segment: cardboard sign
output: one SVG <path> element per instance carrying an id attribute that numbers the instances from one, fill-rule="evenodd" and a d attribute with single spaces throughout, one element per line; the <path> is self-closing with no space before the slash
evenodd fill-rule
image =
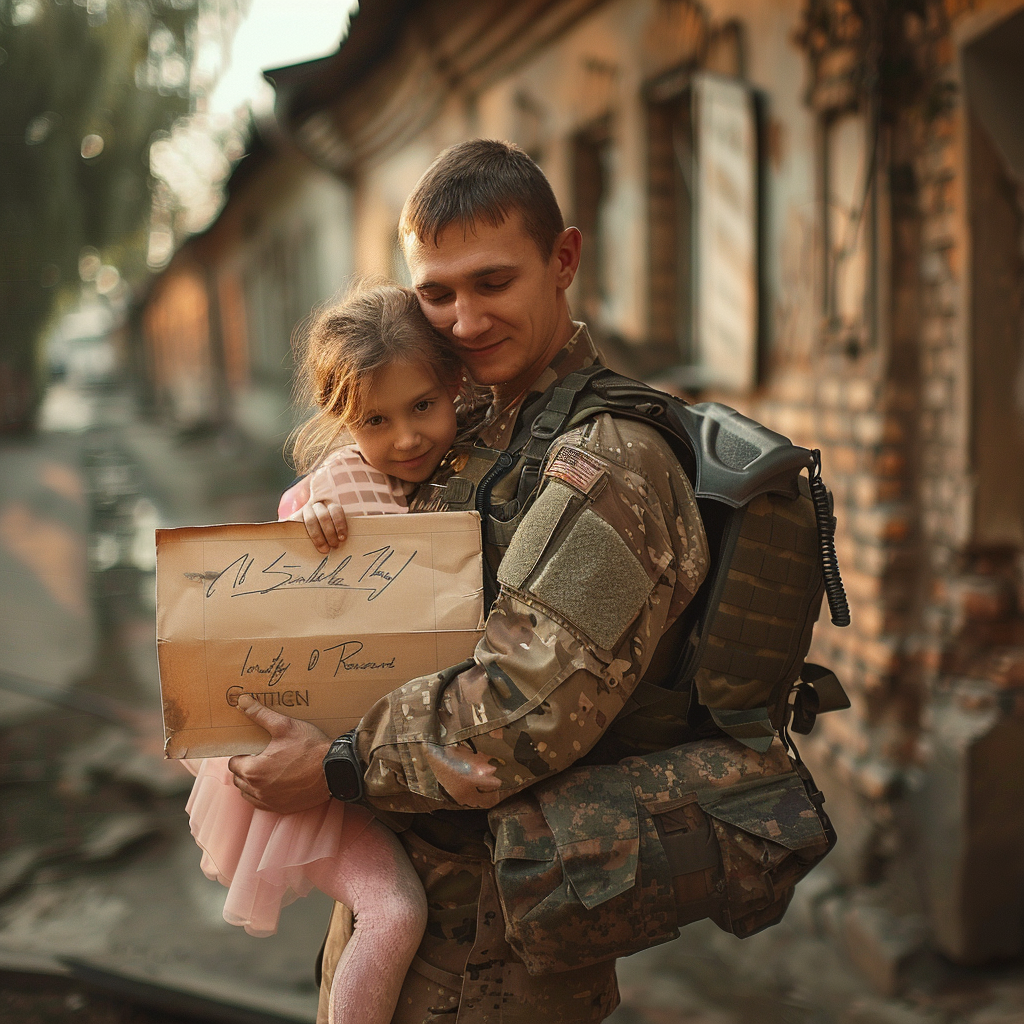
<path id="1" fill-rule="evenodd" d="M 172 759 L 260 752 L 269 739 L 237 706 L 238 695 L 248 693 L 278 712 L 311 722 L 333 738 L 353 727 L 376 700 L 409 680 L 454 665 L 471 655 L 484 625 L 480 520 L 475 511 L 352 517 L 348 541 L 325 557 L 316 551 L 300 523 L 277 523 L 157 530 L 157 635 L 166 756 Z"/>

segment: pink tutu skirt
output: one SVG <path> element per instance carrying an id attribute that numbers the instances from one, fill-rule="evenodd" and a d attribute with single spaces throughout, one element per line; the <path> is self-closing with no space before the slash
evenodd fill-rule
<path id="1" fill-rule="evenodd" d="M 182 762 L 197 777 L 185 809 L 189 813 L 191 833 L 202 851 L 201 868 L 207 877 L 229 887 L 222 916 L 230 924 L 241 926 L 251 935 L 262 937 L 276 933 L 281 908 L 309 892 L 313 885 L 306 873 L 307 866 L 321 860 L 337 858 L 360 834 L 373 819 L 369 811 L 333 799 L 311 809 L 287 815 L 257 809 L 247 802 L 233 784 L 233 777 L 227 766 L 229 758 L 224 757 Z"/>

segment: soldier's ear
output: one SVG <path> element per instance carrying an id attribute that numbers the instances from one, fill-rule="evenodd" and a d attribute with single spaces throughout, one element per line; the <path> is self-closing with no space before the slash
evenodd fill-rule
<path id="1" fill-rule="evenodd" d="M 572 283 L 579 266 L 582 248 L 582 235 L 578 228 L 570 226 L 564 229 L 556 238 L 551 259 L 554 269 L 556 286 L 561 290 L 567 289 Z"/>

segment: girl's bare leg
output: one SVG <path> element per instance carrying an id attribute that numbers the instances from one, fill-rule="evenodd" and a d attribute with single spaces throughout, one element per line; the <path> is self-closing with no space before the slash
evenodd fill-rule
<path id="1" fill-rule="evenodd" d="M 374 820 L 335 862 L 318 862 L 309 873 L 313 883 L 328 895 L 350 907 L 355 917 L 353 934 L 343 952 L 334 976 L 330 1004 L 329 1024 L 390 1024 L 404 979 L 421 940 L 426 923 L 426 898 L 420 881 L 393 832 Z"/>

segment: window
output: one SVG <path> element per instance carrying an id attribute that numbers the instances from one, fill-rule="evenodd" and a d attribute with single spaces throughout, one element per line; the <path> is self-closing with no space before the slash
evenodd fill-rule
<path id="1" fill-rule="evenodd" d="M 652 347 L 665 365 L 692 363 L 692 273 L 694 160 L 693 151 L 692 97 L 688 84 L 682 88 L 674 81 L 650 89 L 648 107 L 649 298 L 649 333 Z"/>
<path id="2" fill-rule="evenodd" d="M 648 122 L 650 325 L 652 345 L 665 367 L 678 363 L 673 375 L 683 387 L 715 386 L 737 391 L 748 390 L 757 379 L 761 330 L 760 245 L 761 217 L 757 103 L 753 92 L 740 80 L 682 69 L 653 84 L 648 91 Z"/>
<path id="3" fill-rule="evenodd" d="M 611 148 L 610 119 L 605 117 L 578 132 L 573 138 L 571 151 L 574 198 L 574 222 L 584 236 L 583 252 L 576 280 L 580 316 L 597 331 L 604 325 L 606 305 L 609 295 L 606 277 L 607 233 L 607 203 L 609 191 Z"/>
<path id="4" fill-rule="evenodd" d="M 749 390 L 757 382 L 760 329 L 760 186 L 756 104 L 752 89 L 735 79 L 703 74 L 695 76 L 692 90 L 695 149 L 695 189 L 693 301 L 693 340 L 689 351 L 698 382 L 737 391 Z"/>
<path id="5" fill-rule="evenodd" d="M 821 130 L 821 216 L 824 264 L 822 270 L 822 315 L 826 342 L 842 347 L 851 355 L 858 355 L 874 334 L 876 210 L 874 179 L 875 157 L 870 117 L 860 110 L 824 115 Z"/>

